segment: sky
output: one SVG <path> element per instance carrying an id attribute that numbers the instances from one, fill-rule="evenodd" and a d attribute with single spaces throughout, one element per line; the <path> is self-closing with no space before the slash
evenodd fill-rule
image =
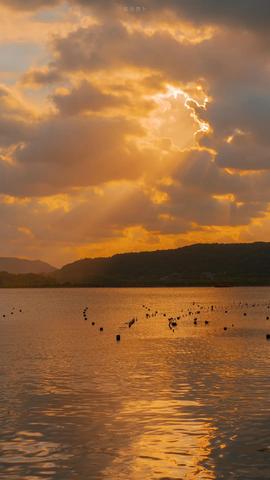
<path id="1" fill-rule="evenodd" d="M 174 248 L 194 243 L 269 241 L 270 237 L 270 48 L 270 0 L 146 0 L 141 2 L 93 0 L 0 0 L 0 255 L 42 259 L 58 266 L 83 257 L 106 256 L 122 252 Z"/>

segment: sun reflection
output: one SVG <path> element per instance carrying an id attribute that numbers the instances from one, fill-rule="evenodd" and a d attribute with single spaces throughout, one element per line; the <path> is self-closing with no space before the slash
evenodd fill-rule
<path id="1" fill-rule="evenodd" d="M 200 407 L 199 402 L 190 400 L 142 400 L 138 399 L 134 402 L 129 402 L 125 404 L 121 413 L 121 418 L 129 417 L 131 411 L 138 427 L 138 435 L 133 435 L 133 441 L 122 448 L 117 459 L 105 470 L 106 478 L 113 478 L 122 463 L 128 461 L 127 472 L 130 480 L 141 478 L 180 478 L 206 480 L 214 480 L 216 475 L 203 464 L 209 458 L 211 450 L 211 441 L 213 434 L 213 428 L 208 421 L 189 417 L 188 410 Z"/>

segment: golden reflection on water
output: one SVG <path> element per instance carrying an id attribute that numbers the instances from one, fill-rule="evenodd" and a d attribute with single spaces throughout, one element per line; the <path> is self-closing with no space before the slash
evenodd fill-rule
<path id="1" fill-rule="evenodd" d="M 176 479 L 181 478 L 190 479 L 195 478 L 199 480 L 211 480 L 216 478 L 214 473 L 202 465 L 210 454 L 210 438 L 214 433 L 211 422 L 187 420 L 184 407 L 194 407 L 199 406 L 198 402 L 190 401 L 179 401 L 161 400 L 143 401 L 135 400 L 124 405 L 121 414 L 122 418 L 133 415 L 135 423 L 139 421 L 141 427 L 128 444 L 120 450 L 118 456 L 104 472 L 104 478 L 114 478 L 136 480 L 143 478 L 159 479 L 164 478 Z M 128 468 L 121 476 L 121 465 L 128 461 Z M 152 418 L 151 427 L 147 426 Z"/>
<path id="2" fill-rule="evenodd" d="M 270 360 L 269 344 L 265 339 L 265 332 L 268 327 L 265 317 L 266 304 L 270 296 L 270 289 L 161 289 L 95 290 L 70 290 L 0 291 L 1 308 L 9 310 L 12 304 L 23 306 L 24 315 L 0 319 L 1 334 L 0 339 L 0 479 L 8 480 L 216 480 L 236 478 L 240 480 L 262 480 L 268 477 L 270 442 L 269 434 L 270 408 L 269 368 Z M 168 328 L 168 319 L 162 316 L 146 319 L 141 305 L 145 303 L 169 315 L 182 315 L 178 328 L 173 332 Z M 205 306 L 196 328 L 186 311 L 193 306 L 194 297 Z M 238 299 L 258 305 L 245 318 Z M 89 305 L 89 322 L 84 321 L 81 315 L 84 305 Z M 130 330 L 125 322 L 135 315 L 139 321 Z M 121 332 L 121 343 L 115 342 L 115 334 Z M 211 312 L 209 307 L 214 302 L 217 306 L 216 312 Z M 224 313 L 224 305 L 230 306 L 228 315 Z M 98 326 L 104 326 L 104 331 L 100 334 Z M 94 318 L 97 326 L 90 325 Z M 222 329 L 228 324 L 228 332 Z"/>

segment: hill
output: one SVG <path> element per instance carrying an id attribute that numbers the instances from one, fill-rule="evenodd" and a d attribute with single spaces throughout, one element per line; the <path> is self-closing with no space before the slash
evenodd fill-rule
<path id="1" fill-rule="evenodd" d="M 26 274 L 12 274 L 5 272 L 0 272 L 0 288 L 37 288 L 37 287 L 41 288 L 46 287 L 58 287 L 56 280 L 47 275 L 41 274 L 43 275 L 33 274 L 32 273 Z"/>
<path id="2" fill-rule="evenodd" d="M 194 286 L 210 285 L 215 286 L 238 285 L 270 285 L 270 243 L 259 242 L 250 244 L 199 244 L 171 250 L 165 250 L 150 252 L 119 254 L 109 258 L 83 259 L 67 265 L 53 274 L 58 283 L 63 285 L 86 286 Z"/>
<path id="3" fill-rule="evenodd" d="M 27 274 L 31 273 L 36 274 L 47 274 L 52 272 L 56 269 L 54 267 L 46 263 L 39 260 L 30 260 L 11 257 L 0 257 L 0 272 L 5 272 L 13 274 Z"/>
<path id="4" fill-rule="evenodd" d="M 18 272 L 18 263 L 15 262 L 13 268 L 17 267 L 16 274 L 4 272 L 0 258 L 0 287 L 57 287 L 61 286 L 104 287 L 188 286 L 243 286 L 270 285 L 270 243 L 259 242 L 248 244 L 199 244 L 171 250 L 120 254 L 107 258 L 83 259 L 67 265 L 58 270 L 43 262 L 20 260 L 20 268 L 24 268 L 25 272 Z M 11 268 L 11 264 L 5 264 L 4 268 Z M 33 273 L 34 268 L 43 273 Z M 16 259 L 3 259 L 7 260 L 18 260 Z M 32 273 L 26 273 L 30 269 Z"/>

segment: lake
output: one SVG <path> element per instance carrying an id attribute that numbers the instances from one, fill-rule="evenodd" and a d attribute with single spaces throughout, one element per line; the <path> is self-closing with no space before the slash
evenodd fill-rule
<path id="1" fill-rule="evenodd" d="M 156 480 L 269 479 L 270 451 L 270 342 L 265 339 L 270 330 L 270 288 L 150 288 L 146 289 L 50 289 L 0 290 L 0 478 L 4 480 L 117 480 Z M 168 318 L 178 316 L 177 325 L 169 329 Z M 135 317 L 137 321 L 129 328 L 127 322 Z M 116 334 L 121 335 L 121 342 L 116 341 Z"/>

